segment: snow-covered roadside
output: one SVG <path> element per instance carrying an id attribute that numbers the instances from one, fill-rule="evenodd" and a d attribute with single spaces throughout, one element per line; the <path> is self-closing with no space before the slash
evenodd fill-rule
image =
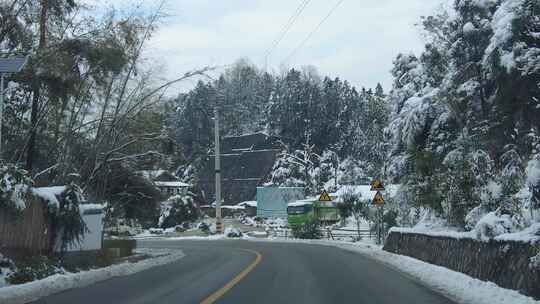
<path id="1" fill-rule="evenodd" d="M 154 267 L 170 263 L 185 257 L 184 253 L 180 250 L 158 249 L 146 249 L 137 249 L 136 253 L 151 255 L 152 257 L 134 263 L 126 262 L 102 268 L 76 273 L 59 274 L 48 277 L 42 280 L 35 281 L 24 284 L 11 286 L 0 288 L 0 303 L 5 304 L 16 304 L 27 303 L 46 296 L 70 289 L 83 287 L 105 280 L 115 277 L 133 274 Z"/>
<path id="2" fill-rule="evenodd" d="M 443 294 L 460 303 L 489 304 L 536 304 L 540 303 L 532 298 L 521 294 L 514 290 L 502 288 L 491 282 L 482 281 L 461 273 L 439 266 L 431 264 L 406 256 L 390 253 L 382 250 L 380 246 L 360 242 L 356 243 L 351 243 L 338 241 L 316 240 L 310 240 L 260 239 L 250 238 L 249 241 L 264 242 L 303 243 L 338 247 L 350 251 L 359 253 L 407 274 L 420 281 L 426 286 Z"/>

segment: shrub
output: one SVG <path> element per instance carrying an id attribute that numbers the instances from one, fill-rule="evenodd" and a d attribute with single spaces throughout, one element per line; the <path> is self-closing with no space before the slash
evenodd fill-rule
<path id="1" fill-rule="evenodd" d="M 58 200 L 56 204 L 49 202 L 47 209 L 48 217 L 51 223 L 52 235 L 50 242 L 50 247 L 53 248 L 59 242 L 61 252 L 65 253 L 67 249 L 70 245 L 75 245 L 80 243 L 84 235 L 88 231 L 80 212 L 79 203 L 85 199 L 82 195 L 82 189 L 77 185 L 71 182 L 60 195 L 56 195 Z"/>
<path id="2" fill-rule="evenodd" d="M 243 236 L 242 232 L 238 229 L 233 227 L 227 227 L 225 230 L 225 235 L 230 238 L 239 238 Z"/>
<path id="3" fill-rule="evenodd" d="M 168 228 L 173 227 L 187 223 L 195 221 L 198 217 L 197 210 L 193 202 L 193 198 L 189 195 L 181 196 L 177 195 L 170 198 L 166 201 L 161 204 L 161 208 L 160 217 L 158 223 L 161 228 Z"/>
<path id="4" fill-rule="evenodd" d="M 44 256 L 33 256 L 29 261 L 19 264 L 18 268 L 7 276 L 6 281 L 10 284 L 21 284 L 33 281 L 42 279 L 55 274 L 64 273 L 63 269 L 59 267 L 58 261 L 54 259 Z"/>
<path id="5" fill-rule="evenodd" d="M 341 219 L 345 219 L 352 215 L 353 207 L 353 203 L 351 202 L 341 202 L 337 204 L 337 206 L 340 216 Z"/>
<path id="6" fill-rule="evenodd" d="M 318 239 L 322 238 L 322 234 L 320 230 L 320 226 L 318 220 L 313 217 L 309 217 L 307 221 L 300 225 L 292 225 L 292 234 L 294 238 L 305 239 Z"/>
<path id="7" fill-rule="evenodd" d="M 385 225 L 385 230 L 388 230 L 389 228 L 397 226 L 397 222 L 396 219 L 398 215 L 397 211 L 393 210 L 386 210 L 388 211 L 384 212 L 383 218 L 383 222 Z"/>
<path id="8" fill-rule="evenodd" d="M 198 229 L 202 231 L 203 233 L 210 234 L 210 227 L 207 223 L 203 222 L 202 222 L 198 225 Z"/>

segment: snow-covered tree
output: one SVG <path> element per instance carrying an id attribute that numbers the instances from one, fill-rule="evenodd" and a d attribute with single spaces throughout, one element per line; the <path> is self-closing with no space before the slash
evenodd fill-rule
<path id="1" fill-rule="evenodd" d="M 158 225 L 163 228 L 175 227 L 176 226 L 195 221 L 198 217 L 198 213 L 196 208 L 193 202 L 193 198 L 191 194 L 187 194 L 185 195 L 179 195 L 173 196 L 169 198 L 165 201 L 160 204 L 160 214 L 158 222 Z"/>
<path id="2" fill-rule="evenodd" d="M 388 97 L 392 107 L 392 115 L 386 133 L 391 137 L 388 170 L 391 179 L 404 185 L 402 198 L 413 201 L 409 204 L 431 208 L 447 219 L 449 224 L 471 228 L 477 221 L 478 217 L 491 211 L 506 209 L 517 216 L 524 207 L 524 168 L 528 160 L 534 159 L 536 153 L 530 139 L 539 124 L 538 116 L 539 76 L 538 70 L 539 23 L 537 18 L 540 6 L 537 1 L 519 0 L 478 1 L 468 0 L 456 0 L 449 11 L 423 18 L 422 24 L 427 42 L 421 56 L 400 55 L 395 59 L 393 71 L 394 83 Z"/>

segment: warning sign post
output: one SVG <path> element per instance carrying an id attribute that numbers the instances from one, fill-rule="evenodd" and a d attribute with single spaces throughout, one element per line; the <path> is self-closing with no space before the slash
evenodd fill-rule
<path id="1" fill-rule="evenodd" d="M 328 194 L 326 190 L 322 190 L 324 191 L 320 194 L 318 201 L 323 202 L 328 202 L 332 201 L 332 199 L 329 194 Z"/>

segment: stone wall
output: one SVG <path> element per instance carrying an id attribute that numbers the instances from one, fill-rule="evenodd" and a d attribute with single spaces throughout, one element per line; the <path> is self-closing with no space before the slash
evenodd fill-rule
<path id="1" fill-rule="evenodd" d="M 500 241 L 496 240 L 480 241 L 468 238 L 461 239 L 450 237 L 434 236 L 412 233 L 408 233 L 392 231 L 388 236 L 383 249 L 390 252 L 408 256 L 433 264 L 439 265 L 485 281 L 491 281 L 502 287 L 516 290 L 540 300 L 540 267 L 534 267 L 530 259 L 540 253 L 540 244 L 534 244 L 518 241 Z"/>

